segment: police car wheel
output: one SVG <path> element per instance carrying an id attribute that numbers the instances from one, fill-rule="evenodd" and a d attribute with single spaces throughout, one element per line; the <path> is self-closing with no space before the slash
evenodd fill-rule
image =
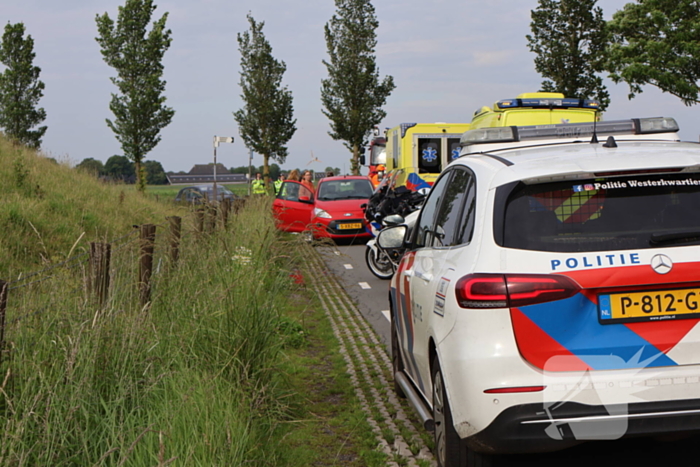
<path id="1" fill-rule="evenodd" d="M 435 456 L 439 467 L 492 467 L 492 457 L 484 454 L 473 452 L 459 436 L 454 428 L 449 402 L 446 395 L 445 384 L 437 356 L 433 362 L 432 372 L 433 376 L 433 416 L 435 424 L 434 436 L 435 446 Z"/>
<path id="2" fill-rule="evenodd" d="M 385 280 L 391 279 L 394 273 L 393 265 L 385 253 L 375 254 L 375 249 L 367 247 L 365 257 L 368 267 L 372 273 L 374 275 L 380 279 Z"/>
<path id="3" fill-rule="evenodd" d="M 394 375 L 399 372 L 403 372 L 404 366 L 401 356 L 399 348 L 398 337 L 396 328 L 393 322 L 391 325 L 391 344 L 392 366 L 393 373 Z M 396 381 L 394 376 L 394 390 L 398 397 L 402 398 L 406 398 L 406 395 L 400 385 Z"/>

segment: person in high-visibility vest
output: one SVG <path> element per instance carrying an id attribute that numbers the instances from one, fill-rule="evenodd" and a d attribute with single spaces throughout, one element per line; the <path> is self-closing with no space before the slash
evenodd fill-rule
<path id="1" fill-rule="evenodd" d="M 252 182 L 252 193 L 255 194 L 266 194 L 265 184 L 260 173 L 256 173 L 256 177 Z"/>
<path id="2" fill-rule="evenodd" d="M 275 195 L 279 194 L 282 185 L 286 177 L 286 173 L 280 173 L 278 180 L 275 181 L 273 185 L 274 185 Z"/>

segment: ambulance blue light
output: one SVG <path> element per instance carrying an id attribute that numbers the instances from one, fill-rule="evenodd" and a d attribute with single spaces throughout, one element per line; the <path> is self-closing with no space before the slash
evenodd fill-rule
<path id="1" fill-rule="evenodd" d="M 401 125 L 400 123 L 401 137 L 402 138 L 404 138 L 406 133 L 408 129 L 412 128 L 412 127 L 417 125 L 417 123 L 402 123 Z"/>
<path id="2" fill-rule="evenodd" d="M 517 108 L 521 108 L 525 107 L 530 108 L 581 108 L 598 109 L 600 105 L 596 102 L 591 100 L 585 100 L 574 98 L 523 98 L 519 99 L 507 99 L 496 102 L 497 107 L 501 109 Z"/>

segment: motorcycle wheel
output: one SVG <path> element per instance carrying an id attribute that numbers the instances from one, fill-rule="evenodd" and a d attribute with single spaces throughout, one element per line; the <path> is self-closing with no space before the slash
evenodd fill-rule
<path id="1" fill-rule="evenodd" d="M 379 252 L 379 255 L 376 255 L 374 249 L 367 247 L 365 258 L 369 269 L 374 275 L 380 279 L 385 280 L 391 279 L 394 273 L 394 268 L 389 258 L 383 252 Z"/>

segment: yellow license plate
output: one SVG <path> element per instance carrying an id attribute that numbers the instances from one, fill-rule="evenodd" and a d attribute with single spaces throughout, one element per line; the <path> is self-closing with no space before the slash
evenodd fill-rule
<path id="1" fill-rule="evenodd" d="M 607 323 L 625 321 L 659 321 L 700 317 L 700 288 L 653 291 L 599 295 L 599 303 L 600 319 L 601 323 Z"/>
<path id="2" fill-rule="evenodd" d="M 340 230 L 361 229 L 362 227 L 362 223 L 346 223 L 344 224 L 338 224 L 337 228 Z"/>

